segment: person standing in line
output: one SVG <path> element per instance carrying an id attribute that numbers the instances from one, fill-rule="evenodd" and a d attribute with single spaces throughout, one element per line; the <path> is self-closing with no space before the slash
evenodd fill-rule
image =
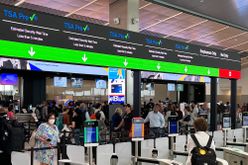
<path id="1" fill-rule="evenodd" d="M 53 123 L 55 123 L 55 114 L 51 113 L 50 113 L 47 118 L 47 122 L 40 125 L 37 130 L 36 135 L 36 141 L 35 148 L 42 148 L 46 147 L 53 148 L 53 146 L 56 146 L 59 140 L 59 132 L 57 126 Z M 42 150 L 36 151 L 36 160 L 40 162 L 40 165 L 54 165 L 54 161 L 55 151 L 54 149 L 49 149 L 45 150 Z"/>
<path id="2" fill-rule="evenodd" d="M 159 104 L 155 104 L 154 109 L 153 107 L 153 111 L 149 112 L 145 120 L 144 121 L 145 123 L 149 122 L 150 124 L 150 130 L 149 134 L 151 138 L 156 138 L 161 136 L 161 132 L 162 130 L 165 126 L 165 121 L 164 116 L 160 113 L 161 107 Z"/>
<path id="3" fill-rule="evenodd" d="M 208 128 L 208 125 L 205 119 L 201 117 L 200 118 L 196 118 L 196 119 L 193 124 L 193 126 L 196 132 L 194 135 L 197 140 L 201 146 L 207 146 L 207 144 L 210 138 L 210 134 L 209 136 L 207 132 Z M 192 160 L 191 162 L 192 155 L 192 151 L 196 146 L 195 142 L 194 141 L 191 137 L 189 137 L 187 147 L 189 155 L 188 156 L 186 163 L 186 165 L 192 165 Z M 213 139 L 210 146 L 211 149 L 215 150 L 215 145 Z"/>
<path id="4" fill-rule="evenodd" d="M 0 107 L 0 160 L 1 164 L 6 165 L 12 165 L 11 160 L 11 139 L 11 127 L 8 123 L 7 116 L 5 109 L 2 107 Z"/>
<path id="5" fill-rule="evenodd" d="M 126 104 L 124 107 L 125 111 L 125 113 L 122 118 L 122 120 L 118 126 L 114 128 L 114 130 L 118 130 L 123 127 L 123 131 L 122 131 L 124 139 L 125 138 L 129 138 L 130 133 L 132 125 L 132 120 L 134 116 L 132 112 L 132 109 L 130 104 Z"/>

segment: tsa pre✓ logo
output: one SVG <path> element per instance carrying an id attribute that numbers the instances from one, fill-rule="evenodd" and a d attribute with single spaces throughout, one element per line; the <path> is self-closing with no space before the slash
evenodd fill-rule
<path id="1" fill-rule="evenodd" d="M 162 40 L 158 40 L 147 38 L 145 39 L 146 43 L 146 44 L 156 46 L 162 46 L 163 43 Z"/>
<path id="2" fill-rule="evenodd" d="M 90 31 L 90 26 L 86 24 L 87 25 L 82 25 L 69 22 L 64 22 L 64 28 L 68 30 L 78 31 L 81 32 L 86 32 Z"/>
<path id="3" fill-rule="evenodd" d="M 23 12 L 14 11 L 9 9 L 5 9 L 3 10 L 4 16 L 4 17 L 11 18 L 11 19 L 15 19 L 28 22 L 36 22 L 38 21 L 38 17 L 36 13 L 31 14 L 27 14 Z"/>
<path id="4" fill-rule="evenodd" d="M 191 48 L 190 47 L 189 45 L 182 44 L 178 44 L 178 42 L 175 46 L 175 49 L 182 51 L 187 51 Z"/>
<path id="5" fill-rule="evenodd" d="M 130 37 L 129 33 L 121 33 L 113 31 L 110 31 L 109 36 L 110 34 L 110 38 L 112 38 L 124 40 L 128 40 Z"/>

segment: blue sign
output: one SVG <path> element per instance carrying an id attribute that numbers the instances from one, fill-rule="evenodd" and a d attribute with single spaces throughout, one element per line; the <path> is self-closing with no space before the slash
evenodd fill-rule
<path id="1" fill-rule="evenodd" d="M 119 96 L 115 95 L 117 96 L 109 96 L 109 103 L 112 104 L 124 104 L 125 102 L 125 96 Z"/>

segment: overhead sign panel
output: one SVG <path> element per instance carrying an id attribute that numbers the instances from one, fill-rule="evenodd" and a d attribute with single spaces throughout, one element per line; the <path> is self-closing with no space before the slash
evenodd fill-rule
<path id="1" fill-rule="evenodd" d="M 0 5 L 0 44 L 1 42 L 0 52 L 2 56 L 25 58 L 29 59 L 71 63 L 100 66 L 116 67 L 154 71 L 187 74 L 192 74 L 219 77 L 219 67 L 226 69 L 239 71 L 241 67 L 239 55 L 232 52 L 221 51 L 216 49 L 207 48 L 160 38 L 150 36 L 123 30 L 93 24 L 85 22 L 38 12 L 4 5 Z"/>

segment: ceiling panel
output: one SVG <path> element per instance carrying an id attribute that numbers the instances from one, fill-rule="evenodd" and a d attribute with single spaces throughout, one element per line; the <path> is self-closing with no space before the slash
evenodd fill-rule
<path id="1" fill-rule="evenodd" d="M 244 42 L 246 43 L 239 46 L 235 47 L 236 50 L 247 50 L 248 52 L 248 41 L 246 42 Z"/>
<path id="2" fill-rule="evenodd" d="M 71 12 L 89 3 L 92 0 L 27 0 L 24 2 L 29 3 L 40 6 L 47 6 L 52 9 L 60 10 L 66 12 Z"/>
<path id="3" fill-rule="evenodd" d="M 220 43 L 217 44 L 224 47 L 229 47 L 235 45 L 248 41 L 248 32 L 246 32 L 246 34 L 243 34 L 243 33 L 245 32 L 241 33 L 241 35 L 242 33 L 243 35 L 236 37 L 232 38 L 232 39 L 221 42 L 219 41 Z"/>
<path id="4" fill-rule="evenodd" d="M 225 25 L 218 24 L 214 22 L 210 21 L 209 21 L 205 23 L 200 25 L 187 30 L 187 31 L 182 32 L 179 34 L 177 34 L 177 37 L 182 38 L 189 40 L 196 40 L 209 34 L 210 36 L 212 32 L 216 31 L 225 27 Z"/>
<path id="5" fill-rule="evenodd" d="M 202 37 L 199 41 L 208 43 L 210 42 L 207 42 L 211 40 L 211 44 L 215 44 L 214 45 L 220 40 L 227 39 L 225 38 L 231 37 L 238 34 L 242 33 L 243 31 L 240 30 L 235 28 L 229 28 L 225 30 L 224 30 L 214 34 L 214 35 L 207 36 L 203 38 Z"/>

